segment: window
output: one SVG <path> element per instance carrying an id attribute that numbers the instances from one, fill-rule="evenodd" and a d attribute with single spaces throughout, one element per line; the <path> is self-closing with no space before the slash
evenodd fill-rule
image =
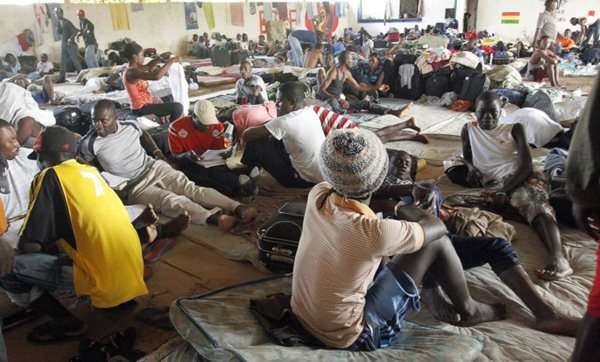
<path id="1" fill-rule="evenodd" d="M 358 11 L 358 16 L 359 22 L 380 22 L 387 21 L 391 22 L 414 21 L 421 21 L 422 0 L 385 0 L 377 3 L 376 7 L 373 0 L 360 0 L 360 5 Z"/>

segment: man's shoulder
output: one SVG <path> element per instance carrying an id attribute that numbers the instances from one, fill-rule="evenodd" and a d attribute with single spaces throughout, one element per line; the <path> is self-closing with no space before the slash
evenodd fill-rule
<path id="1" fill-rule="evenodd" d="M 169 125 L 169 134 L 175 136 L 179 136 L 185 137 L 181 135 L 179 135 L 180 131 L 184 131 L 188 132 L 185 134 L 192 132 L 194 128 L 193 127 L 192 120 L 190 116 L 185 116 L 187 117 L 182 117 L 176 120 Z"/>

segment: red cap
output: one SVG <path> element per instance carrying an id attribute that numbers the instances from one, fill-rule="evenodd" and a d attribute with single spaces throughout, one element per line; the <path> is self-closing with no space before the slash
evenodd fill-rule
<path id="1" fill-rule="evenodd" d="M 82 9 L 81 8 L 78 12 L 78 16 L 81 17 L 85 17 L 85 11 Z"/>

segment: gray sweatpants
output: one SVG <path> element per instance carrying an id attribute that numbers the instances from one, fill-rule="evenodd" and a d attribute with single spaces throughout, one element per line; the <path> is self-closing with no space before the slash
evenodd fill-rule
<path id="1" fill-rule="evenodd" d="M 128 204 L 152 204 L 160 212 L 169 217 L 175 217 L 185 211 L 189 213 L 192 223 L 201 224 L 206 224 L 206 220 L 212 215 L 222 211 L 233 212 L 241 204 L 211 188 L 197 186 L 181 172 L 174 169 L 167 163 L 163 161 L 156 161 L 146 176 L 128 193 L 127 200 Z"/>

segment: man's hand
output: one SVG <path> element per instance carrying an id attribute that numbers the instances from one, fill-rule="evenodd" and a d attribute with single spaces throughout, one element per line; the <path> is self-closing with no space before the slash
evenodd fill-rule
<path id="1" fill-rule="evenodd" d="M 414 206 L 405 206 L 396 209 L 396 215 L 399 219 L 419 223 L 423 229 L 425 241 L 425 243 L 436 240 L 448 234 L 448 230 L 443 222 L 434 216 L 423 210 Z"/>
<path id="2" fill-rule="evenodd" d="M 15 253 L 13 248 L 4 240 L 0 239 L 0 277 L 1 277 L 13 271 L 14 263 L 14 259 Z"/>
<path id="3" fill-rule="evenodd" d="M 197 162 L 201 160 L 201 157 L 194 151 L 189 151 L 189 156 L 192 162 Z"/>
<path id="4" fill-rule="evenodd" d="M 411 205 L 407 206 L 399 207 L 395 210 L 396 215 L 399 219 L 408 221 L 413 222 L 418 222 L 426 218 L 432 216 L 422 209 Z"/>
<path id="5" fill-rule="evenodd" d="M 474 167 L 470 166 L 469 168 L 468 166 L 468 171 L 466 180 L 468 185 L 471 187 L 481 187 L 483 182 L 483 176 L 481 172 L 477 169 Z"/>
<path id="6" fill-rule="evenodd" d="M 587 233 L 591 236 L 596 240 L 600 240 L 600 210 L 596 208 L 585 207 L 575 203 L 573 205 L 573 213 L 577 224 L 579 228 Z"/>
<path id="7" fill-rule="evenodd" d="M 389 91 L 390 90 L 390 86 L 386 84 L 382 84 L 379 88 L 378 90 L 383 93 L 385 93 Z"/>
<path id="8" fill-rule="evenodd" d="M 350 107 L 350 106 L 349 102 L 343 99 L 341 99 L 339 100 L 340 106 L 344 109 L 349 109 Z"/>

